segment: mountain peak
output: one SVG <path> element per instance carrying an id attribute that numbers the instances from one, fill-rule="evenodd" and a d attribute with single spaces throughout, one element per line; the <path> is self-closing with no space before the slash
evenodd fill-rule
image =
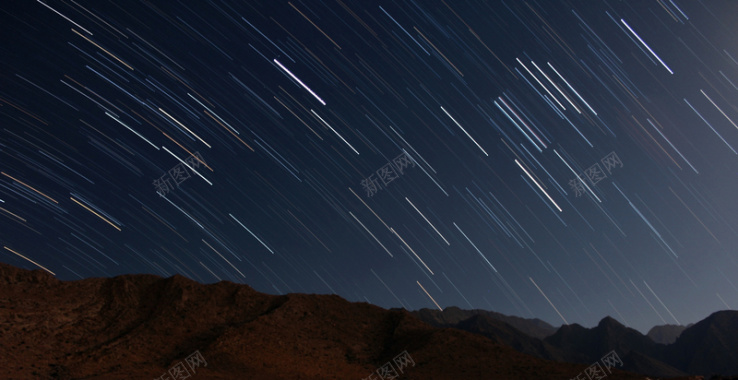
<path id="1" fill-rule="evenodd" d="M 685 329 L 673 344 L 669 346 L 669 354 L 674 358 L 674 362 L 679 364 L 689 373 L 703 374 L 716 373 L 738 375 L 738 311 L 726 310 L 713 313 L 701 321 Z"/>
<path id="2" fill-rule="evenodd" d="M 625 326 L 615 319 L 610 316 L 605 316 L 599 323 L 597 327 L 602 328 L 626 328 L 626 326 Z"/>

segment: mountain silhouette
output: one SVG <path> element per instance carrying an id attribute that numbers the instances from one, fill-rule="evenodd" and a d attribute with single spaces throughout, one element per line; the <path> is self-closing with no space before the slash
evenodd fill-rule
<path id="1" fill-rule="evenodd" d="M 626 327 L 613 318 L 608 316 L 602 319 L 597 326 L 589 330 L 576 324 L 561 327 L 556 333 L 544 339 L 544 341 L 568 353 L 566 360 L 573 362 L 589 363 L 597 360 L 607 353 L 614 350 L 619 353 L 626 354 L 633 350 L 637 351 L 648 356 L 659 356 L 658 345 L 636 330 Z"/>
<path id="2" fill-rule="evenodd" d="M 585 364 L 595 363 L 607 353 L 615 351 L 623 362 L 622 369 L 644 375 L 661 377 L 698 376 L 738 376 L 738 311 L 722 311 L 714 313 L 698 323 L 687 326 L 656 326 L 649 333 L 664 341 L 672 340 L 670 344 L 655 342 L 652 338 L 624 325 L 609 316 L 604 318 L 594 328 L 586 328 L 577 324 L 563 325 L 552 334 L 542 334 L 546 327 L 537 320 L 509 317 L 498 313 L 475 310 L 463 310 L 456 308 L 448 308 L 442 312 L 425 309 L 412 313 L 425 321 L 438 326 L 451 327 L 484 336 L 495 342 L 507 345 L 521 352 L 544 359 Z M 542 339 L 522 331 L 534 331 L 538 336 L 545 335 Z M 510 319 L 515 322 L 516 326 L 509 324 Z"/>
<path id="3" fill-rule="evenodd" d="M 294 380 L 364 379 L 389 364 L 404 379 L 569 379 L 583 372 L 587 365 L 551 361 L 524 354 L 488 338 L 457 329 L 433 327 L 403 310 L 387 310 L 365 303 L 351 303 L 335 295 L 290 294 L 277 296 L 260 293 L 247 286 L 224 281 L 215 284 L 203 285 L 178 275 L 166 279 L 152 275 L 128 275 L 111 278 L 92 278 L 76 281 L 60 281 L 42 270 L 29 271 L 0 263 L 0 379 L 157 379 L 176 369 L 191 369 L 192 380 L 207 379 Z M 644 376 L 615 369 L 608 379 L 644 379 Z M 194 366 L 188 360 L 194 357 L 203 359 Z M 397 358 L 407 359 L 398 366 Z"/>
<path id="4" fill-rule="evenodd" d="M 679 336 L 687 327 L 690 327 L 694 324 L 689 324 L 688 326 L 676 325 L 672 325 L 668 324 L 664 325 L 655 326 L 650 329 L 646 335 L 654 341 L 654 342 L 664 344 L 669 344 L 674 343 Z"/>
<path id="5" fill-rule="evenodd" d="M 667 346 L 667 362 L 672 365 L 688 373 L 699 374 L 714 374 L 738 376 L 738 311 L 720 311 L 712 314 L 703 320 L 684 330 L 673 344 Z"/>

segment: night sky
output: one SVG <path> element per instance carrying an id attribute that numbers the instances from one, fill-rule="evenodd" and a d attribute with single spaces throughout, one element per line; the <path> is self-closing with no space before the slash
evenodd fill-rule
<path id="1" fill-rule="evenodd" d="M 738 306 L 738 55 L 738 2 L 728 0 L 568 1 L 197 1 L 12 1 L 0 6 L 0 261 L 25 268 L 47 270 L 64 280 L 135 273 L 179 274 L 207 284 L 227 279 L 269 293 L 335 293 L 349 300 L 410 309 L 454 306 L 486 309 L 550 322 L 593 325 L 607 315 L 644 332 L 656 324 L 691 324 L 715 311 Z"/>

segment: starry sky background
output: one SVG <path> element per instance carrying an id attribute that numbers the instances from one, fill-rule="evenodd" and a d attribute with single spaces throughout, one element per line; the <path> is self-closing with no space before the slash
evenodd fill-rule
<path id="1" fill-rule="evenodd" d="M 645 333 L 652 325 L 696 322 L 712 312 L 737 306 L 738 186 L 738 39 L 735 1 L 351 1 L 129 1 L 15 0 L 0 5 L 0 261 L 29 269 L 43 268 L 66 280 L 133 273 L 180 274 L 207 284 L 223 280 L 247 284 L 266 293 L 335 293 L 349 300 L 410 309 L 445 307 L 480 308 L 561 324 L 594 325 L 607 314 Z M 168 189 L 157 193 L 156 181 Z"/>

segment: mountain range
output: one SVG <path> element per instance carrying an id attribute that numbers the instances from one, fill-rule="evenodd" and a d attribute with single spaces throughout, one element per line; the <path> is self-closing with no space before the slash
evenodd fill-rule
<path id="1" fill-rule="evenodd" d="M 435 327 L 455 328 L 487 337 L 495 342 L 510 346 L 523 353 L 550 360 L 585 364 L 597 362 L 603 352 L 616 351 L 624 363 L 624 370 L 651 376 L 670 377 L 694 375 L 711 376 L 718 374 L 738 377 L 738 311 L 717 311 L 698 323 L 685 326 L 669 325 L 653 327 L 646 336 L 608 316 L 602 319 L 596 327 L 586 328 L 576 324 L 566 325 L 556 328 L 538 319 L 526 319 L 483 310 L 463 310 L 453 307 L 442 310 L 422 309 L 410 313 Z"/>
<path id="2" fill-rule="evenodd" d="M 245 285 L 223 281 L 216 284 L 203 285 L 178 275 L 166 279 L 152 275 L 130 275 L 62 282 L 43 270 L 31 271 L 0 263 L 0 379 L 183 379 L 222 379 L 287 380 L 366 379 L 427 379 L 570 379 L 583 374 L 589 366 L 601 362 L 604 355 L 614 350 L 624 363 L 608 369 L 606 379 L 644 379 L 650 373 L 736 374 L 736 313 L 718 312 L 682 332 L 674 343 L 665 346 L 608 318 L 591 330 L 574 324 L 556 329 L 542 321 L 508 317 L 509 323 L 486 313 L 449 308 L 439 315 L 426 311 L 387 310 L 367 303 L 351 303 L 335 295 L 286 294 L 274 295 L 262 294 Z"/>

